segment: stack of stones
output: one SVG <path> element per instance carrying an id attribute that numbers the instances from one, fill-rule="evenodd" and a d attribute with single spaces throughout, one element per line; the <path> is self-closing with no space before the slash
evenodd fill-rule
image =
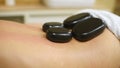
<path id="1" fill-rule="evenodd" d="M 81 42 L 85 42 L 90 40 L 96 37 L 101 34 L 104 30 L 105 29 L 105 25 L 103 21 L 101 19 L 95 18 L 88 13 L 82 13 L 74 15 L 73 15 L 64 20 L 64 22 L 63 23 L 55 22 L 48 22 L 44 24 L 42 28 L 45 33 L 46 31 L 46 38 L 51 41 L 53 42 L 60 43 L 64 43 L 69 42 L 72 38 L 73 37 L 77 40 Z"/>

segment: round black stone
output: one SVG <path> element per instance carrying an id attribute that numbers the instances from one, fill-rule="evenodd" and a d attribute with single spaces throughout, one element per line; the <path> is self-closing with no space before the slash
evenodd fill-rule
<path id="1" fill-rule="evenodd" d="M 81 22 L 90 18 L 92 18 L 92 16 L 88 13 L 81 13 L 79 14 L 73 15 L 64 20 L 64 23 L 63 24 L 65 28 L 72 29 L 77 23 Z"/>
<path id="2" fill-rule="evenodd" d="M 49 22 L 45 23 L 42 27 L 42 29 L 45 33 L 49 28 L 63 28 L 63 24 L 59 22 Z"/>
<path id="3" fill-rule="evenodd" d="M 46 35 L 47 39 L 53 42 L 62 43 L 69 42 L 72 38 L 72 34 L 68 29 L 62 28 L 51 28 L 47 30 L 47 34 Z"/>
<path id="4" fill-rule="evenodd" d="M 83 42 L 86 41 L 90 40 L 94 38 L 103 32 L 105 28 L 105 25 L 101 19 L 95 18 L 90 18 L 90 19 L 83 21 L 75 25 L 73 29 L 72 30 L 73 37 L 78 40 Z"/>

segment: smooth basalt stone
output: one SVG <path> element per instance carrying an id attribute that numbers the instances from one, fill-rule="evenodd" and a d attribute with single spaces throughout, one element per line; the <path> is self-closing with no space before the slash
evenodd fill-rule
<path id="1" fill-rule="evenodd" d="M 68 29 L 62 28 L 51 28 L 47 30 L 47 34 L 46 35 L 47 39 L 53 42 L 62 43 L 69 42 L 72 38 L 72 34 Z"/>
<path id="2" fill-rule="evenodd" d="M 48 22 L 44 24 L 42 28 L 42 29 L 45 33 L 49 28 L 63 28 L 63 24 L 59 22 Z"/>
<path id="3" fill-rule="evenodd" d="M 81 13 L 79 14 L 73 15 L 64 20 L 63 24 L 65 28 L 71 29 L 78 23 L 91 18 L 93 17 L 88 13 Z"/>
<path id="4" fill-rule="evenodd" d="M 74 28 L 72 30 L 73 37 L 78 40 L 83 42 L 86 41 L 90 40 L 101 34 L 104 30 L 105 29 L 105 25 L 101 19 L 95 18 L 90 18 L 90 19 L 80 22 L 74 26 Z"/>

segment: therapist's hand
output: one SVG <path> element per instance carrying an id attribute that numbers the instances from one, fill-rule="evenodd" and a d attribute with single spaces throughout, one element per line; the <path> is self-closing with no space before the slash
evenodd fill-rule
<path id="1" fill-rule="evenodd" d="M 26 25 L 13 22 L 4 21 L 0 21 L 0 68 L 119 68 L 120 64 L 120 45 L 118 40 L 109 30 L 105 29 L 105 30 L 102 34 L 95 38 L 87 42 L 80 42 L 74 39 L 67 43 L 55 43 L 50 41 L 45 38 L 45 33 L 43 32 L 42 31 L 40 27 L 42 26 L 41 24 L 39 28 Z"/>

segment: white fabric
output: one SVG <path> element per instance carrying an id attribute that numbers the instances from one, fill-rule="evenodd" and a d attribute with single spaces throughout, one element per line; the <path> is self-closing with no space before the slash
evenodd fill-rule
<path id="1" fill-rule="evenodd" d="M 99 10 L 89 9 L 85 9 L 87 10 L 82 10 L 77 13 L 89 13 L 94 17 L 102 19 L 107 26 L 110 31 L 113 32 L 116 37 L 120 40 L 120 17 L 119 16 L 107 11 Z"/>

